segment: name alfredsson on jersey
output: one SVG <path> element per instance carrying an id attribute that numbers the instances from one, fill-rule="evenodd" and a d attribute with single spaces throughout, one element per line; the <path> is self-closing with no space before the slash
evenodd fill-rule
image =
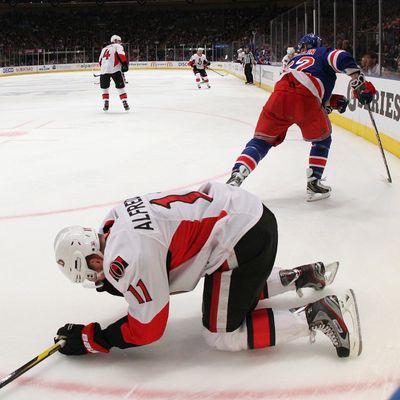
<path id="1" fill-rule="evenodd" d="M 152 221 L 148 212 L 141 197 L 137 196 L 132 198 L 131 198 L 124 201 L 124 205 L 128 214 L 131 218 L 131 221 L 134 225 L 134 229 L 154 230 Z"/>

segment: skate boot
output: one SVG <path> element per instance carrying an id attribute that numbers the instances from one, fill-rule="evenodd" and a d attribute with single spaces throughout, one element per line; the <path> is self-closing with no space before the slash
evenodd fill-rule
<path id="1" fill-rule="evenodd" d="M 198 89 L 201 89 L 201 84 L 199 82 L 197 85 Z"/>
<path id="2" fill-rule="evenodd" d="M 103 107 L 103 111 L 108 111 L 109 107 L 109 100 L 105 100 L 104 103 Z"/>
<path id="3" fill-rule="evenodd" d="M 336 350 L 338 357 L 342 357 L 357 356 L 361 354 L 362 348 L 362 343 L 358 309 L 354 293 L 351 289 L 347 291 L 344 302 L 340 300 L 334 295 L 325 297 L 316 302 L 307 305 L 303 307 L 310 330 L 310 339 L 311 343 L 315 342 L 316 331 L 319 330 L 322 332 L 330 339 Z M 347 325 L 343 317 L 349 314 L 350 319 Z M 297 309 L 295 312 L 301 311 L 301 309 Z"/>
<path id="4" fill-rule="evenodd" d="M 335 262 L 325 265 L 321 262 L 304 265 L 291 269 L 284 269 L 279 272 L 280 279 L 283 286 L 288 286 L 294 283 L 296 287 L 296 291 L 299 297 L 303 296 L 302 288 L 312 288 L 316 290 L 321 290 L 326 286 L 331 284 L 335 278 L 339 266 L 339 262 Z"/>
<path id="5" fill-rule="evenodd" d="M 226 183 L 229 185 L 239 187 L 245 179 L 250 173 L 249 169 L 245 166 L 241 165 L 238 170 L 233 170 L 231 176 Z"/>
<path id="6" fill-rule="evenodd" d="M 308 176 L 307 183 L 307 201 L 310 202 L 324 199 L 330 197 L 331 187 L 321 183 L 322 180 L 312 176 L 313 171 L 310 167 L 307 170 L 307 178 Z"/>
<path id="7" fill-rule="evenodd" d="M 125 110 L 125 111 L 129 111 L 130 109 L 130 108 L 126 100 L 123 100 L 123 106 Z"/>
<path id="8" fill-rule="evenodd" d="M 207 84 L 207 88 L 210 89 L 211 87 L 211 86 L 208 82 Z"/>

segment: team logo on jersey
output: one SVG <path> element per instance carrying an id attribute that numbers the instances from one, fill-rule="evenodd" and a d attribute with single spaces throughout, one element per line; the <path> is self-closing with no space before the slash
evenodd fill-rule
<path id="1" fill-rule="evenodd" d="M 211 203 L 213 200 L 213 198 L 201 192 L 194 191 L 189 193 L 181 195 L 169 195 L 161 198 L 149 200 L 151 204 L 155 204 L 169 209 L 171 208 L 171 203 L 176 202 L 181 202 L 185 203 L 192 204 L 198 200 L 198 199 L 202 199 L 207 201 Z"/>
<path id="2" fill-rule="evenodd" d="M 122 257 L 118 256 L 111 264 L 109 270 L 109 272 L 110 276 L 118 282 L 124 275 L 125 274 L 125 270 L 128 266 L 129 265 Z"/>

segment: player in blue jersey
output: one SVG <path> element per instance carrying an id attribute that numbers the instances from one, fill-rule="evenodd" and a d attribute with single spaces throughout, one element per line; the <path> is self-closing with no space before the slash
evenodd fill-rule
<path id="1" fill-rule="evenodd" d="M 352 56 L 346 51 L 321 46 L 321 39 L 314 34 L 307 34 L 300 39 L 298 46 L 299 54 L 294 57 L 288 65 L 288 69 L 276 84 L 273 92 L 264 107 L 260 115 L 253 138 L 249 141 L 234 165 L 231 176 L 227 183 L 239 187 L 243 181 L 256 167 L 259 161 L 266 156 L 271 147 L 279 145 L 285 138 L 288 128 L 293 124 L 297 124 L 301 130 L 303 139 L 312 143 L 307 171 L 307 201 L 313 201 L 329 197 L 331 188 L 321 183 L 322 177 L 327 160 L 331 143 L 331 125 L 327 115 L 334 109 L 341 113 L 345 112 L 349 101 L 342 95 L 332 94 L 336 79 L 336 73 L 344 72 L 351 77 L 351 85 L 353 89 L 353 96 L 363 104 L 370 104 L 376 91 L 372 83 L 366 81 L 363 74 Z"/>

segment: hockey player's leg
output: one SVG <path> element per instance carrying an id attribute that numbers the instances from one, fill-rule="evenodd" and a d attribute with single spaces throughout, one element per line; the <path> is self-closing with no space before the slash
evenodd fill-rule
<path id="1" fill-rule="evenodd" d="M 262 288 L 271 272 L 275 259 L 277 247 L 277 225 L 273 213 L 264 206 L 262 215 L 259 220 L 249 231 L 245 233 L 236 245 L 232 254 L 221 266 L 218 270 L 204 277 L 203 300 L 203 326 L 211 332 L 232 332 L 239 328 L 248 313 L 256 307 Z"/>
<path id="2" fill-rule="evenodd" d="M 231 176 L 227 182 L 227 184 L 234 186 L 240 186 L 244 180 L 256 167 L 260 160 L 264 158 L 272 146 L 272 145 L 264 140 L 256 138 L 253 138 L 247 143 L 245 148 L 237 159 L 232 170 Z"/>
<path id="3" fill-rule="evenodd" d="M 198 89 L 202 88 L 201 87 L 200 81 L 201 81 L 200 73 L 198 72 L 195 73 L 195 78 Z"/>
<path id="4" fill-rule="evenodd" d="M 109 107 L 109 89 L 103 89 L 102 97 L 103 101 L 103 111 L 108 111 Z"/>
<path id="5" fill-rule="evenodd" d="M 268 100 L 261 113 L 255 129 L 254 139 L 247 143 L 246 147 L 238 158 L 232 170 L 232 174 L 227 183 L 236 186 L 240 186 L 243 181 L 256 167 L 259 161 L 266 156 L 271 147 L 279 145 L 285 138 L 288 127 L 293 124 L 290 120 L 286 120 L 286 115 L 290 110 L 291 98 L 283 91 L 274 91 Z"/>
<path id="6" fill-rule="evenodd" d="M 339 265 L 339 262 L 326 263 L 320 262 L 303 265 L 290 269 L 283 269 L 278 267 L 274 267 L 267 281 L 262 293 L 261 298 L 269 298 L 294 289 L 301 298 L 303 296 L 302 289 L 305 288 L 311 288 L 315 290 L 321 290 L 326 286 L 332 284 L 332 283 L 336 276 Z"/>
<path id="7" fill-rule="evenodd" d="M 206 70 L 204 69 L 201 74 L 202 80 L 207 86 L 207 88 L 211 88 Z"/>
<path id="8" fill-rule="evenodd" d="M 109 95 L 110 79 L 110 74 L 101 74 L 100 77 L 100 86 L 102 90 L 103 108 L 104 111 L 108 111 L 109 107 Z"/>
<path id="9" fill-rule="evenodd" d="M 267 308 L 254 310 L 249 313 L 241 325 L 235 330 L 231 332 L 212 332 L 208 329 L 203 329 L 203 335 L 210 346 L 219 350 L 233 351 L 263 348 L 279 345 L 304 337 L 310 336 L 310 343 L 315 343 L 316 331 L 320 331 L 328 337 L 335 348 L 338 357 L 348 357 L 360 355 L 362 350 L 362 342 L 358 309 L 353 291 L 349 289 L 343 301 L 333 295 L 325 297 L 317 301 L 298 308 L 285 311 Z M 348 317 L 348 322 L 344 320 Z"/>
<path id="10" fill-rule="evenodd" d="M 322 184 L 322 177 L 327 161 L 332 140 L 330 136 L 321 141 L 316 141 L 312 142 L 309 159 L 309 167 L 307 170 L 307 180 L 308 178 L 307 187 L 307 201 L 314 201 L 326 198 L 330 196 L 331 187 Z"/>
<path id="11" fill-rule="evenodd" d="M 112 74 L 112 79 L 114 80 L 115 86 L 118 91 L 120 99 L 126 112 L 130 110 L 127 99 L 127 94 L 125 88 L 125 84 L 123 75 L 121 71 L 119 71 Z"/>
<path id="12" fill-rule="evenodd" d="M 122 89 L 118 89 L 120 99 L 122 102 L 123 106 L 126 112 L 130 110 L 130 108 L 127 101 L 127 95 L 124 88 Z"/>
<path id="13" fill-rule="evenodd" d="M 250 349 L 257 349 L 275 346 L 295 340 L 299 338 L 309 336 L 310 332 L 306 317 L 304 313 L 295 313 L 288 310 L 274 310 L 270 308 L 264 308 L 249 312 L 239 328 L 231 332 L 211 332 L 207 329 L 203 329 L 203 335 L 208 345 L 219 350 L 232 351 L 236 351 Z"/>

